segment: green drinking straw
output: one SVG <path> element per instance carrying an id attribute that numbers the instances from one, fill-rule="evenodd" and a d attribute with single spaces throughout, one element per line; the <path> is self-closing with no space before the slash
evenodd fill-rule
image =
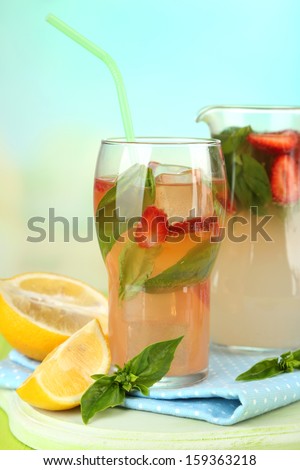
<path id="1" fill-rule="evenodd" d="M 105 63 L 109 69 L 113 77 L 116 86 L 120 108 L 124 128 L 127 141 L 134 141 L 134 134 L 130 110 L 126 92 L 122 76 L 118 67 L 114 60 L 107 52 L 83 36 L 61 20 L 52 14 L 47 14 L 46 21 L 69 37 Z"/>

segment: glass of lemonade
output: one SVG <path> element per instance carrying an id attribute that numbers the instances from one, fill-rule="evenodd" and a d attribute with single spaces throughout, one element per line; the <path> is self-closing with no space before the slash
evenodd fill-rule
<path id="1" fill-rule="evenodd" d="M 219 140 L 192 139 L 140 138 L 131 143 L 118 138 L 102 141 L 96 170 L 94 189 L 94 200 L 97 234 L 102 255 L 105 261 L 109 279 L 109 333 L 112 363 L 122 365 L 150 344 L 183 336 L 168 375 L 157 386 L 174 387 L 192 384 L 206 378 L 208 368 L 210 292 L 210 275 L 218 252 L 221 228 L 225 212 L 225 170 Z"/>
<path id="2" fill-rule="evenodd" d="M 197 120 L 206 122 L 209 126 L 211 135 L 220 139 L 225 160 L 230 194 L 227 204 L 227 236 L 223 243 L 212 277 L 212 338 L 214 343 L 224 346 L 252 349 L 297 349 L 300 345 L 300 139 L 300 108 L 274 107 L 246 107 L 219 106 L 202 109 Z"/>

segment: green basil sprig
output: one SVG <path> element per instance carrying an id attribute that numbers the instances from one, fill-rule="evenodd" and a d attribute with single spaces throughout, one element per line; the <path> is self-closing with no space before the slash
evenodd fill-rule
<path id="1" fill-rule="evenodd" d="M 129 220 L 135 217 L 149 205 L 153 204 L 155 200 L 155 180 L 152 169 L 143 165 L 135 164 L 126 171 L 119 175 L 115 185 L 104 195 L 99 204 L 96 213 L 96 225 L 99 245 L 102 255 L 105 259 L 107 255 L 121 235 L 128 230 Z"/>
<path id="2" fill-rule="evenodd" d="M 161 273 L 154 277 L 147 279 L 144 285 L 146 292 L 154 293 L 169 290 L 186 286 L 193 285 L 200 282 L 204 282 L 209 276 L 213 267 L 219 248 L 219 243 L 212 243 L 209 241 L 203 241 L 196 246 L 188 251 L 185 256 L 180 259 L 177 263 L 171 266 Z"/>
<path id="3" fill-rule="evenodd" d="M 292 352 L 290 351 L 282 354 L 278 357 L 265 359 L 257 363 L 248 370 L 238 376 L 235 380 L 238 381 L 250 381 L 266 379 L 266 378 L 273 377 L 286 372 L 293 372 L 294 369 L 300 369 L 300 350 Z"/>
<path id="4" fill-rule="evenodd" d="M 271 189 L 268 174 L 266 170 L 269 163 L 265 160 L 265 156 L 251 146 L 247 140 L 247 136 L 254 130 L 249 126 L 240 128 L 232 127 L 227 129 L 218 135 L 213 136 L 221 140 L 224 156 L 229 186 L 231 191 L 235 196 L 241 207 L 245 209 L 256 206 L 261 209 L 269 203 L 272 199 Z"/>
<path id="5" fill-rule="evenodd" d="M 100 374 L 91 376 L 95 381 L 84 394 L 81 399 L 81 412 L 83 421 L 86 425 L 95 414 L 108 408 L 117 406 L 122 404 L 127 393 L 136 390 L 147 396 L 149 393 L 149 387 L 163 378 L 170 368 L 176 350 L 183 337 L 182 336 L 172 340 L 155 343 L 147 347 L 140 353 L 125 364 L 123 368 L 117 366 L 117 371 L 111 375 Z"/>
<path id="6" fill-rule="evenodd" d="M 127 300 L 133 297 L 143 289 L 145 283 L 150 276 L 153 270 L 155 260 L 161 249 L 160 245 L 145 249 L 141 247 L 136 243 L 132 241 L 128 241 L 122 251 L 119 257 L 119 300 Z"/>

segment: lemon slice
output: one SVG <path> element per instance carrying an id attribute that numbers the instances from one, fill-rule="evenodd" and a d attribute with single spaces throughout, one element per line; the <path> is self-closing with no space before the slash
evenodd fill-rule
<path id="1" fill-rule="evenodd" d="M 106 339 L 97 320 L 92 320 L 49 354 L 33 373 L 17 390 L 18 395 L 25 401 L 33 406 L 47 410 L 65 410 L 78 406 L 82 395 L 93 382 L 90 375 L 97 374 L 104 374 L 108 372 L 110 365 L 110 354 Z"/>
<path id="2" fill-rule="evenodd" d="M 37 360 L 42 360 L 56 347 L 94 318 L 98 319 L 106 337 L 108 332 L 108 301 L 101 293 L 80 281 L 64 276 L 47 273 L 27 273 L 0 282 L 0 332 L 12 346 L 24 354 Z"/>

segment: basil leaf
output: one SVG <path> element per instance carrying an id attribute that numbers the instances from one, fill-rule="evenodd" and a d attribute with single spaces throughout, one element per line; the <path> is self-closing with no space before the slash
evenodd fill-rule
<path id="1" fill-rule="evenodd" d="M 148 396 L 149 396 L 149 388 L 147 387 L 143 384 L 139 383 L 134 385 L 134 389 L 135 389 L 141 392 L 143 395 Z"/>
<path id="2" fill-rule="evenodd" d="M 213 182 L 212 185 L 208 184 L 207 185 L 210 189 L 210 186 L 213 194 L 213 198 L 214 214 L 218 217 L 218 221 L 220 227 L 224 224 L 225 218 L 226 213 L 224 205 L 224 199 L 221 204 L 218 198 L 219 197 L 218 192 L 218 188 L 217 184 Z M 225 185 L 224 187 L 224 194 L 225 192 Z M 220 195 L 222 198 L 222 193 Z"/>
<path id="3" fill-rule="evenodd" d="M 147 173 L 146 178 L 145 187 L 150 189 L 149 190 L 150 204 L 155 202 L 156 192 L 155 178 L 153 172 L 152 168 L 148 167 L 147 169 Z"/>
<path id="4" fill-rule="evenodd" d="M 281 354 L 280 358 L 279 359 L 279 364 L 282 370 L 286 372 L 292 372 L 296 367 L 296 369 L 300 368 L 300 360 L 295 358 L 299 356 L 298 355 L 299 351 L 291 352 L 290 350 L 289 352 Z"/>
<path id="5" fill-rule="evenodd" d="M 128 228 L 128 221 L 132 218 L 142 214 L 145 207 L 154 203 L 155 197 L 155 181 L 152 169 L 148 168 L 144 165 L 135 164 L 125 172 L 119 176 L 114 186 L 104 195 L 99 204 L 96 213 L 96 220 L 98 240 L 103 258 L 105 259 L 115 242 Z"/>
<path id="6" fill-rule="evenodd" d="M 221 134 L 215 135 L 214 137 L 221 140 L 223 153 L 226 154 L 235 152 L 245 141 L 246 137 L 252 132 L 251 126 L 247 126 L 240 128 L 236 127 L 232 127 L 224 130 Z"/>
<path id="7" fill-rule="evenodd" d="M 96 381 L 84 394 L 81 399 L 81 412 L 83 421 L 86 425 L 88 422 L 97 412 L 102 411 L 108 408 L 117 406 L 122 404 L 125 398 L 125 392 L 118 384 L 114 382 L 114 376 L 106 376 Z"/>
<path id="8" fill-rule="evenodd" d="M 262 360 L 245 372 L 239 375 L 235 380 L 238 381 L 245 381 L 260 380 L 278 375 L 284 372 L 280 367 L 278 360 L 278 358 L 272 358 L 270 359 Z"/>
<path id="9" fill-rule="evenodd" d="M 272 198 L 270 184 L 267 173 L 264 166 L 247 153 L 239 156 L 242 165 L 234 163 L 235 167 L 234 181 L 231 182 L 234 189 L 236 197 L 242 205 L 244 207 L 248 208 L 252 206 L 259 206 L 257 207 L 265 206 Z"/>
<path id="10" fill-rule="evenodd" d="M 155 343 L 147 347 L 138 355 L 129 361 L 126 365 L 132 373 L 138 377 L 135 384 L 142 389 L 145 387 L 149 387 L 163 378 L 168 371 L 173 360 L 176 349 L 183 338 L 183 336 L 172 340 Z"/>
<path id="11" fill-rule="evenodd" d="M 235 194 L 235 186 L 237 177 L 240 173 L 241 169 L 241 165 L 242 165 L 240 157 L 236 154 L 235 153 L 232 153 L 228 154 L 224 154 L 225 163 L 228 183 L 231 193 L 231 194 Z"/>
<path id="12" fill-rule="evenodd" d="M 292 362 L 290 363 L 293 368 L 300 369 L 300 361 L 298 360 L 292 360 L 294 361 L 290 361 Z"/>
<path id="13" fill-rule="evenodd" d="M 294 354 L 290 351 L 287 352 L 280 355 L 281 360 L 286 361 L 284 362 L 289 362 L 293 360 L 294 358 Z"/>
<path id="14" fill-rule="evenodd" d="M 83 395 L 81 399 L 81 410 L 82 418 L 85 424 L 98 412 L 122 404 L 127 393 L 133 390 L 138 390 L 145 395 L 149 395 L 148 387 L 160 380 L 169 370 L 176 349 L 183 337 L 174 339 L 153 344 L 147 347 L 139 354 L 125 364 L 123 368 L 117 367 L 117 371 L 113 375 L 97 374 L 91 376 L 97 380 Z"/>
<path id="15" fill-rule="evenodd" d="M 243 175 L 246 182 L 248 186 L 251 190 L 254 195 L 253 199 L 254 199 L 258 206 L 262 206 L 271 201 L 272 200 L 272 196 L 270 184 L 268 176 L 264 166 L 252 157 L 245 153 L 242 157 L 243 167 Z"/>
<path id="16" fill-rule="evenodd" d="M 293 351 L 293 359 L 300 361 L 300 348 L 299 350 Z M 283 354 L 282 353 L 281 357 L 285 356 Z"/>
<path id="17" fill-rule="evenodd" d="M 107 375 L 105 374 L 95 374 L 90 377 L 95 380 L 102 379 L 103 377 L 107 377 Z"/>
<path id="18" fill-rule="evenodd" d="M 215 261 L 219 247 L 219 243 L 199 242 L 195 247 L 188 251 L 186 255 L 175 264 L 158 275 L 145 281 L 145 286 L 146 292 L 158 292 L 161 290 L 172 289 L 195 284 L 204 281 L 209 277 Z"/>
<path id="19" fill-rule="evenodd" d="M 125 299 L 127 300 L 131 298 L 143 289 L 144 284 L 151 274 L 153 270 L 154 262 L 155 258 L 161 249 L 161 246 L 154 247 L 146 249 L 139 246 L 137 243 L 131 241 L 126 244 L 119 257 L 119 297 L 121 300 Z"/>
<path id="20" fill-rule="evenodd" d="M 264 165 L 258 161 L 254 156 L 260 159 L 260 157 L 248 142 L 246 138 L 252 131 L 250 125 L 242 128 L 228 128 L 220 134 L 214 137 L 221 139 L 223 154 L 224 152 L 225 162 L 228 180 L 231 192 L 233 192 L 243 208 L 248 208 L 252 206 L 263 207 L 272 200 L 271 190 L 268 175 Z"/>
<path id="21" fill-rule="evenodd" d="M 293 372 L 295 368 L 296 369 L 299 369 L 300 367 L 300 361 L 296 360 L 292 360 L 286 361 L 282 360 L 284 361 L 280 361 L 280 367 L 283 371 L 284 372 Z"/>
<path id="22" fill-rule="evenodd" d="M 120 384 L 131 383 L 135 383 L 138 377 L 135 375 L 129 372 L 128 372 L 127 368 L 124 367 L 123 369 L 119 369 L 119 371 L 113 375 L 115 375 L 115 382 L 119 382 Z"/>
<path id="23" fill-rule="evenodd" d="M 103 197 L 99 203 L 96 213 L 96 223 L 98 239 L 99 244 L 103 258 L 105 259 L 115 242 L 126 229 L 127 228 L 126 219 L 122 219 L 122 217 L 117 206 L 117 191 L 120 196 L 123 194 L 124 199 L 130 187 L 132 180 L 134 181 L 140 170 L 140 165 L 135 165 L 121 175 L 119 177 L 116 183 Z"/>
<path id="24" fill-rule="evenodd" d="M 281 354 L 281 356 L 277 358 L 271 358 L 263 360 L 259 362 L 252 367 L 247 371 L 239 375 L 235 380 L 240 381 L 244 380 L 246 381 L 255 380 L 259 380 L 278 375 L 282 373 L 292 372 L 295 368 L 300 370 L 300 349 L 293 352 L 289 351 L 285 353 Z"/>
<path id="25" fill-rule="evenodd" d="M 231 191 L 234 195 L 235 190 L 235 186 L 237 165 L 241 164 L 239 154 L 241 150 L 249 147 L 246 137 L 252 132 L 252 128 L 249 126 L 244 127 L 230 127 L 226 129 L 220 134 L 215 134 L 214 137 L 221 140 L 223 155 L 224 153 L 225 167 L 226 165 L 227 180 Z"/>
<path id="26" fill-rule="evenodd" d="M 240 173 L 236 173 L 236 175 L 234 185 L 235 196 L 236 196 L 238 200 L 244 208 L 248 208 L 252 205 L 256 205 L 255 204 L 253 200 L 253 194 L 251 189 L 248 185 L 243 173 L 244 172 L 238 172 Z"/>

